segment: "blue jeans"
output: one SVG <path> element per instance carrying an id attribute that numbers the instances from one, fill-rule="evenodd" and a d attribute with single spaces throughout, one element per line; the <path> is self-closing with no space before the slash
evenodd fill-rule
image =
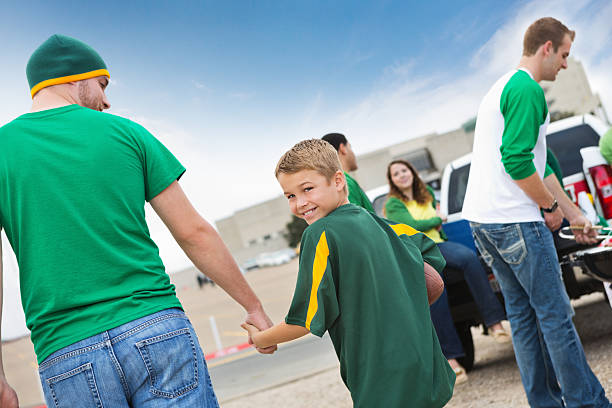
<path id="1" fill-rule="evenodd" d="M 543 222 L 528 222 L 512 224 L 487 224 L 471 223 L 476 246 L 489 266 L 491 266 L 505 297 L 506 309 L 511 326 L 516 359 L 529 403 L 533 407 L 611 407 L 602 387 L 588 365 L 580 340 L 572 321 L 573 312 L 561 278 L 561 273 L 552 235 Z"/>
<path id="2" fill-rule="evenodd" d="M 447 241 L 437 244 L 446 262 L 447 267 L 462 271 L 464 278 L 478 308 L 487 327 L 506 319 L 506 315 L 504 310 L 498 299 L 492 289 L 488 279 L 487 274 L 475 252 L 464 245 L 454 242 Z"/>
<path id="3" fill-rule="evenodd" d="M 448 241 L 437 244 L 446 262 L 448 267 L 462 271 L 464 278 L 477 305 L 487 327 L 506 319 L 505 312 L 490 286 L 486 273 L 477 256 L 469 247 L 453 242 Z M 443 353 L 447 359 L 459 358 L 465 355 L 459 338 L 456 332 L 450 311 L 446 290 L 444 290 L 443 294 L 430 308 L 431 316 Z"/>
<path id="4" fill-rule="evenodd" d="M 38 367 L 47 407 L 146 407 L 150 408 L 167 407 L 218 407 L 204 357 L 195 332 L 184 312 L 175 308 L 155 313 L 85 339 L 57 351 L 44 360 Z"/>
<path id="5" fill-rule="evenodd" d="M 445 288 L 442 294 L 430 307 L 431 319 L 443 353 L 448 360 L 464 357 L 465 353 L 455 328 L 450 310 L 446 288 Z"/>

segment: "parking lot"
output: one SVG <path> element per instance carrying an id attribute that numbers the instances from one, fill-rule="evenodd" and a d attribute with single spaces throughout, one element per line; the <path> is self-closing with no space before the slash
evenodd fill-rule
<path id="1" fill-rule="evenodd" d="M 483 336 L 478 329 L 473 329 L 476 358 L 475 368 L 469 375 L 469 381 L 457 387 L 453 398 L 448 406 L 454 408 L 481 407 L 527 407 L 526 401 L 515 362 L 511 345 L 500 345 L 487 336 Z M 330 407 L 339 408 L 352 406 L 350 397 L 340 378 L 337 364 L 323 369 L 304 371 L 303 377 L 279 375 L 257 389 L 245 387 L 252 380 L 244 375 L 236 377 L 238 382 L 244 382 L 246 395 L 224 399 L 220 394 L 221 406 L 230 408 L 268 406 L 290 407 Z M 175 280 L 180 298 L 195 327 L 205 352 L 213 352 L 216 347 L 210 324 L 211 315 L 215 317 L 223 347 L 244 342 L 247 338 L 239 326 L 245 314 L 219 287 L 207 286 L 198 290 L 194 275 L 186 272 L 183 277 L 177 276 Z M 576 311 L 575 322 L 591 366 L 609 395 L 612 393 L 612 310 L 601 293 L 595 293 L 572 302 Z M 277 322 L 283 318 L 290 303 L 297 272 L 297 258 L 284 265 L 250 271 L 245 276 L 260 297 L 272 319 Z M 36 365 L 30 341 L 27 337 L 4 345 L 4 366 L 9 381 L 16 389 L 23 407 L 35 406 L 42 402 L 36 372 Z M 223 362 L 212 360 L 210 366 Z"/>

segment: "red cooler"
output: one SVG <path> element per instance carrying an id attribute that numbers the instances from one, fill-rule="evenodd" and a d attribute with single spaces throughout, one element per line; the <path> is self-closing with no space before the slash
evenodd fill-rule
<path id="1" fill-rule="evenodd" d="M 606 220 L 612 219 L 612 169 L 600 152 L 597 146 L 581 148 L 580 153 L 583 159 L 583 166 L 585 170 L 589 174 L 591 181 L 590 185 L 592 186 L 597 197 L 596 202 L 598 208 Z"/>
<path id="2" fill-rule="evenodd" d="M 577 205 L 579 205 L 578 200 L 579 193 L 583 191 L 590 194 L 590 190 L 589 189 L 585 178 L 584 173 L 580 172 L 563 178 L 563 184 L 564 188 L 570 196 L 573 202 Z"/>

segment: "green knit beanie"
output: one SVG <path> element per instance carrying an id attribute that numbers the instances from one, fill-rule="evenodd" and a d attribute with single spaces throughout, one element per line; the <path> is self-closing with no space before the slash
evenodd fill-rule
<path id="1" fill-rule="evenodd" d="M 41 89 L 53 85 L 77 81 L 100 76 L 110 76 L 105 63 L 96 51 L 86 44 L 76 39 L 64 35 L 54 34 L 33 52 L 29 60 L 26 69 L 26 73 L 30 88 L 32 98 Z"/>

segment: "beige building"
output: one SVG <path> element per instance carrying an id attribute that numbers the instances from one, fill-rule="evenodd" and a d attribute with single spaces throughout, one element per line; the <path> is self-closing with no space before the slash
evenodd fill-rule
<path id="1" fill-rule="evenodd" d="M 554 119 L 555 114 L 571 113 L 574 114 L 585 114 L 589 113 L 601 118 L 604 122 L 608 123 L 609 121 L 598 94 L 592 92 L 585 72 L 582 63 L 570 57 L 568 60 L 568 69 L 560 71 L 555 82 L 542 81 L 541 85 L 545 92 L 550 112 Z"/>
<path id="2" fill-rule="evenodd" d="M 357 156 L 359 168 L 353 175 L 365 191 L 367 191 L 386 184 L 385 173 L 387 164 L 393 159 L 402 158 L 412 163 L 426 182 L 440 178 L 442 169 L 451 161 L 472 151 L 475 120 L 471 119 L 458 129 L 442 134 L 433 133 L 419 137 L 408 136 L 406 141 Z M 284 196 L 275 198 L 238 211 L 231 216 L 218 220 L 216 225 L 223 239 L 238 262 L 242 263 L 260 253 L 286 248 L 287 244 L 284 235 L 286 224 L 292 219 Z M 567 70 L 560 72 L 556 81 L 542 83 L 552 116 L 566 113 L 579 114 L 591 113 L 609 122 L 598 95 L 592 93 L 581 62 L 569 58 Z"/>

